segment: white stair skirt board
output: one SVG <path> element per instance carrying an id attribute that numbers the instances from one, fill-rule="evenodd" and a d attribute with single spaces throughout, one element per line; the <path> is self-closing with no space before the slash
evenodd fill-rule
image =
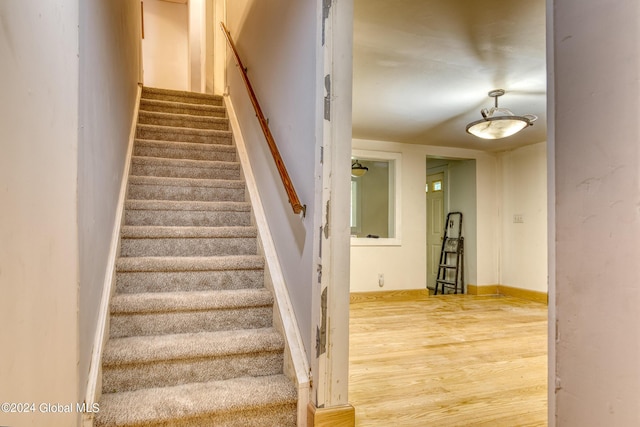
<path id="1" fill-rule="evenodd" d="M 127 196 L 128 180 L 134 143 L 142 90 L 142 85 L 138 84 L 135 106 L 133 112 L 127 151 L 116 212 L 110 247 L 109 255 L 98 316 L 98 322 L 93 347 L 85 399 L 86 407 L 91 408 L 101 399 L 101 363 L 103 351 L 109 334 L 109 303 L 115 288 L 115 269 L 116 261 L 120 253 L 120 229 L 123 224 L 125 200 Z M 83 413 L 82 418 L 83 427 L 89 427 L 93 426 L 94 413 Z"/>

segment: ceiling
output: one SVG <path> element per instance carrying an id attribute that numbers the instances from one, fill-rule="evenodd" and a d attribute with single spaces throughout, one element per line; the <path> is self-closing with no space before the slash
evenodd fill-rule
<path id="1" fill-rule="evenodd" d="M 353 138 L 497 151 L 506 150 L 546 140 L 546 89 L 545 0 L 354 0 L 354 19 Z M 466 133 L 465 128 L 469 122 L 481 119 L 480 109 L 492 107 L 494 102 L 487 94 L 491 89 L 504 89 L 507 93 L 499 99 L 499 106 L 510 109 L 516 115 L 533 114 L 539 117 L 534 125 L 513 136 L 498 140 L 483 140 Z"/>

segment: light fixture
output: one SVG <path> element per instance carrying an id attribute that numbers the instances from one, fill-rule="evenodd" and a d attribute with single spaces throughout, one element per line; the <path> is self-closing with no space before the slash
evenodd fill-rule
<path id="1" fill-rule="evenodd" d="M 510 110 L 503 108 L 498 108 L 498 97 L 504 95 L 505 91 L 501 89 L 489 91 L 488 96 L 495 98 L 495 106 L 489 110 L 483 108 L 481 112 L 483 119 L 469 123 L 466 128 L 466 132 L 484 139 L 498 139 L 510 136 L 529 126 L 533 126 L 533 122 L 537 120 L 537 116 L 531 115 L 516 116 Z"/>
<path id="2" fill-rule="evenodd" d="M 355 160 L 355 161 L 352 165 L 351 170 L 351 174 L 352 176 L 357 178 L 362 176 L 368 171 L 368 167 L 364 166 L 361 165 L 358 161 L 359 160 Z"/>

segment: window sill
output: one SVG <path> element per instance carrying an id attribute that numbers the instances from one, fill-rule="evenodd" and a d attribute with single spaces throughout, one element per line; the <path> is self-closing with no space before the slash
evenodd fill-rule
<path id="1" fill-rule="evenodd" d="M 363 238 L 351 237 L 351 246 L 401 246 L 401 239 L 397 238 Z"/>

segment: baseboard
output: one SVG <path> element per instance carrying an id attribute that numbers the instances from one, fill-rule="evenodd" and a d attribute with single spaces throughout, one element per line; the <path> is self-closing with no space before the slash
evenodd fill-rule
<path id="1" fill-rule="evenodd" d="M 392 301 L 403 301 L 420 299 L 429 297 L 429 289 L 414 289 L 412 290 L 396 290 L 390 291 L 368 292 L 354 292 L 350 293 L 350 303 L 372 302 L 381 300 Z"/>
<path id="2" fill-rule="evenodd" d="M 317 408 L 310 402 L 307 409 L 307 427 L 355 427 L 355 408 L 351 405 L 343 405 L 335 407 L 325 408 Z"/>
<path id="3" fill-rule="evenodd" d="M 265 285 L 274 293 L 274 325 L 285 337 L 285 357 L 284 370 L 286 375 L 296 383 L 298 392 L 297 423 L 298 427 L 305 427 L 307 423 L 307 406 L 309 402 L 309 393 L 310 385 L 309 374 L 310 370 L 307 356 L 295 317 L 280 264 L 255 180 L 239 123 L 231 99 L 225 95 L 225 103 L 229 120 L 242 169 L 244 173 L 246 185 L 253 211 L 253 216 L 258 230 L 260 247 L 265 259 Z"/>
<path id="4" fill-rule="evenodd" d="M 467 293 L 473 295 L 501 295 L 510 296 L 546 304 L 548 304 L 548 293 L 537 291 L 501 285 L 485 285 L 481 286 L 473 285 L 467 285 Z"/>
<path id="5" fill-rule="evenodd" d="M 467 286 L 467 294 L 476 295 L 495 295 L 499 294 L 498 289 L 499 285 L 483 285 L 481 286 L 469 284 Z"/>
<path id="6" fill-rule="evenodd" d="M 95 333 L 85 399 L 86 407 L 91 409 L 94 404 L 99 402 L 101 394 L 101 362 L 103 350 L 108 336 L 109 326 L 109 304 L 114 288 L 116 273 L 115 266 L 120 250 L 120 232 L 124 217 L 124 208 L 128 186 L 128 179 L 130 168 L 142 89 L 142 85 L 138 84 L 137 92 L 124 167 L 112 235 L 106 271 L 98 316 L 98 325 Z M 93 413 L 86 413 L 82 415 L 82 427 L 93 427 Z"/>
<path id="7" fill-rule="evenodd" d="M 503 295 L 510 296 L 533 301 L 545 304 L 548 304 L 548 294 L 544 292 L 512 287 L 501 285 L 499 285 L 499 294 Z"/>

